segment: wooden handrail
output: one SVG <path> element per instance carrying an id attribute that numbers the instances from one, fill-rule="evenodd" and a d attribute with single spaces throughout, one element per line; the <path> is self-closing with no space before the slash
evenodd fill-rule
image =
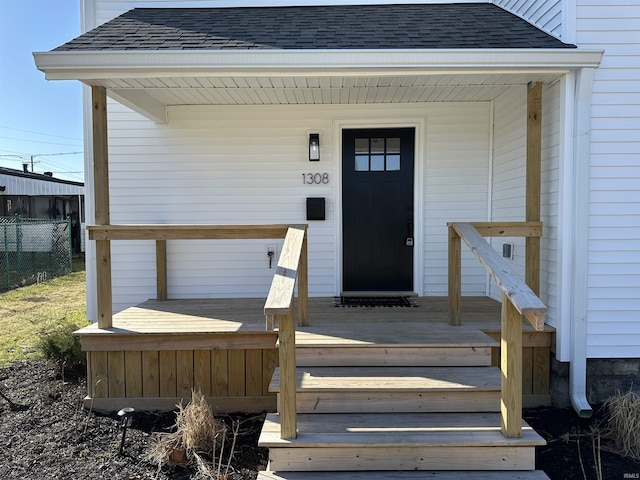
<path id="1" fill-rule="evenodd" d="M 502 290 L 501 333 L 501 355 L 500 366 L 502 375 L 501 380 L 501 429 L 503 436 L 511 438 L 521 436 L 522 414 L 522 316 L 524 315 L 537 331 L 544 330 L 544 318 L 546 314 L 546 307 L 537 296 L 482 236 L 472 223 L 449 223 L 449 279 L 450 297 L 457 297 L 450 301 L 450 320 L 459 323 L 459 312 L 460 280 L 460 245 L 463 240 Z M 477 225 L 484 233 L 501 235 L 501 229 L 487 223 Z M 539 236 L 537 232 L 531 232 L 533 237 Z M 526 227 L 522 225 L 516 228 Z"/>
<path id="2" fill-rule="evenodd" d="M 281 439 L 295 439 L 297 435 L 296 406 L 296 380 L 295 371 L 296 367 L 295 350 L 295 328 L 293 311 L 294 303 L 294 294 L 296 279 L 302 271 L 306 277 L 306 227 L 290 227 L 287 232 L 270 291 L 265 304 L 264 311 L 267 321 L 267 328 L 273 328 L 273 321 L 277 316 L 278 322 L 278 340 L 280 379 L 279 408 L 281 427 Z"/>
<path id="3" fill-rule="evenodd" d="M 164 300 L 168 299 L 166 257 L 166 240 L 200 240 L 251 239 L 284 239 L 290 226 L 281 224 L 265 225 L 242 225 L 170 224 L 146 224 L 124 225 L 87 225 L 89 240 L 96 240 L 97 276 L 98 287 L 97 307 L 99 328 L 107 329 L 112 327 L 112 316 L 111 265 L 110 242 L 116 240 L 156 240 L 156 268 L 157 300 Z M 303 275 L 301 274 L 298 290 L 300 307 L 299 325 L 307 324 L 307 293 L 306 263 Z M 306 225 L 292 225 L 293 227 L 306 230 Z M 306 262 L 306 241 L 304 247 L 304 261 Z"/>
<path id="4" fill-rule="evenodd" d="M 169 225 L 147 225 L 137 224 L 135 225 L 99 225 L 87 226 L 90 240 L 178 240 L 201 239 L 276 239 L 285 238 L 290 225 L 204 225 L 200 224 L 188 225 L 173 224 Z"/>
<path id="5" fill-rule="evenodd" d="M 491 246 L 470 223 L 454 223 L 450 225 L 470 249 L 504 293 L 511 301 L 518 312 L 525 316 L 537 331 L 544 330 L 544 318 L 546 314 L 546 307 L 543 303 L 510 266 Z"/>

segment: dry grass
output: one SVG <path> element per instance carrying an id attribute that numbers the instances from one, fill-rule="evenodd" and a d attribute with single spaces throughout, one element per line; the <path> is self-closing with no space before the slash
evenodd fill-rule
<path id="1" fill-rule="evenodd" d="M 632 391 L 625 394 L 620 394 L 610 398 L 605 402 L 603 406 L 606 410 L 606 416 L 607 424 L 604 434 L 620 455 L 630 458 L 636 461 L 640 461 L 640 396 Z"/>
<path id="2" fill-rule="evenodd" d="M 0 293 L 0 366 L 19 360 L 41 357 L 36 347 L 38 338 L 55 330 L 62 323 L 74 323 L 82 327 L 87 324 L 85 313 L 85 293 L 86 279 L 83 262 L 74 264 L 74 272 L 66 276 L 55 278 L 45 282 Z"/>
<path id="3" fill-rule="evenodd" d="M 156 435 L 156 442 L 149 455 L 149 460 L 160 468 L 165 465 L 185 464 L 196 464 L 201 474 L 207 478 L 218 479 L 227 478 L 238 434 L 238 430 L 234 424 L 232 441 L 228 452 L 225 452 L 228 433 L 226 424 L 215 419 L 210 408 L 201 392 L 192 391 L 192 400 L 184 407 L 180 403 L 176 417 L 175 432 Z M 228 460 L 223 469 L 223 460 L 225 453 Z"/>

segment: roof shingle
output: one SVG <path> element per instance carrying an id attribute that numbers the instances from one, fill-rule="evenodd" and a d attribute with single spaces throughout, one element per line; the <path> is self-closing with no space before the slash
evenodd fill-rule
<path id="1" fill-rule="evenodd" d="M 248 49 L 296 50 L 305 49 L 458 49 L 573 48 L 525 21 L 493 4 L 471 3 L 449 4 L 356 5 L 218 8 L 136 8 L 92 30 L 57 48 L 53 51 L 104 50 L 203 50 Z"/>

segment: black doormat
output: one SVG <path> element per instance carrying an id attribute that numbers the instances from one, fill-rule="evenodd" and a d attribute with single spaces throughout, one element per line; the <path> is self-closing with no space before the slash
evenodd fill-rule
<path id="1" fill-rule="evenodd" d="M 418 307 L 418 305 L 412 297 L 398 296 L 370 296 L 361 297 L 341 296 L 339 297 L 334 297 L 334 307 Z"/>

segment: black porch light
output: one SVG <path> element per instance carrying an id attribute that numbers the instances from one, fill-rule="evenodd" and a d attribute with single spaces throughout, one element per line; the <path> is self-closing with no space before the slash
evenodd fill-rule
<path id="1" fill-rule="evenodd" d="M 320 157 L 319 134 L 317 133 L 310 133 L 309 136 L 309 161 L 319 161 Z"/>

